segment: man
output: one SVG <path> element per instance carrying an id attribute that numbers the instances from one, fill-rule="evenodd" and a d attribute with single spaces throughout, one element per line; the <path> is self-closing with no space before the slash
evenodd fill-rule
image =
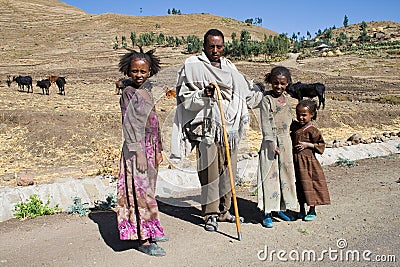
<path id="1" fill-rule="evenodd" d="M 181 159 L 183 155 L 183 143 L 190 144 L 185 154 L 195 147 L 197 154 L 197 170 L 201 186 L 202 215 L 205 219 L 205 231 L 217 231 L 219 221 L 235 222 L 235 216 L 230 214 L 232 191 L 231 193 L 229 171 L 227 167 L 226 152 L 224 147 L 223 132 L 220 114 L 215 94 L 215 87 L 210 83 L 218 83 L 223 99 L 223 107 L 230 148 L 233 175 L 236 176 L 237 166 L 237 148 L 243 134 L 245 124 L 249 122 L 249 116 L 247 105 L 252 106 L 257 102 L 261 101 L 262 96 L 260 85 L 254 87 L 254 92 L 252 82 L 247 80 L 237 69 L 234 64 L 222 56 L 224 49 L 224 36 L 222 32 L 216 29 L 210 29 L 204 36 L 203 54 L 189 57 L 179 71 L 176 88 L 177 106 L 171 141 L 171 158 Z M 178 139 L 181 143 L 172 143 Z"/>

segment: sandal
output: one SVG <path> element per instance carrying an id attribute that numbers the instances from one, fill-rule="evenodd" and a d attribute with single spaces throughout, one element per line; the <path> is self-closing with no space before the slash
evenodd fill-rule
<path id="1" fill-rule="evenodd" d="M 316 219 L 316 213 L 314 212 L 309 212 L 304 218 L 303 220 L 306 221 L 312 221 Z"/>
<path id="2" fill-rule="evenodd" d="M 266 214 L 263 218 L 262 222 L 262 226 L 266 227 L 267 228 L 271 228 L 273 227 L 273 223 L 272 218 L 270 214 Z"/>
<path id="3" fill-rule="evenodd" d="M 152 243 L 149 245 L 140 245 L 138 248 L 138 250 L 148 255 L 153 256 L 165 256 L 166 254 L 165 250 L 157 245 L 158 244 Z"/>
<path id="4" fill-rule="evenodd" d="M 224 213 L 222 213 L 220 214 L 217 219 L 220 222 L 226 222 L 235 223 L 236 221 L 236 217 L 232 215 L 231 215 L 229 211 L 228 211 Z M 241 223 L 244 223 L 244 218 L 239 216 L 239 219 Z"/>
<path id="5" fill-rule="evenodd" d="M 206 220 L 204 228 L 207 231 L 213 232 L 218 230 L 217 215 L 210 215 Z"/>
<path id="6" fill-rule="evenodd" d="M 152 238 L 151 237 L 150 242 L 154 243 L 157 242 L 164 242 L 169 241 L 169 237 L 168 237 L 164 235 L 164 236 Z"/>
<path id="7" fill-rule="evenodd" d="M 285 221 L 294 221 L 295 219 L 290 215 L 286 214 L 282 211 L 279 211 L 277 214 L 279 218 L 280 218 Z"/>

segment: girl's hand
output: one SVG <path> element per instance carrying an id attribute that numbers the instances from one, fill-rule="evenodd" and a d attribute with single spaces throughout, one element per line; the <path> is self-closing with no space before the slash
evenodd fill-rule
<path id="1" fill-rule="evenodd" d="M 278 146 L 276 146 L 274 150 L 276 155 L 279 155 L 280 154 L 280 150 Z"/>
<path id="2" fill-rule="evenodd" d="M 314 148 L 314 145 L 312 143 L 306 142 L 299 142 L 296 146 L 295 144 L 295 148 L 297 152 L 299 152 L 307 148 Z"/>
<path id="3" fill-rule="evenodd" d="M 137 151 L 136 154 L 136 166 L 139 172 L 145 172 L 147 169 L 147 162 L 145 154 L 143 151 Z"/>
<path id="4" fill-rule="evenodd" d="M 163 156 L 161 152 L 157 152 L 156 155 L 156 161 L 158 165 L 163 161 Z"/>

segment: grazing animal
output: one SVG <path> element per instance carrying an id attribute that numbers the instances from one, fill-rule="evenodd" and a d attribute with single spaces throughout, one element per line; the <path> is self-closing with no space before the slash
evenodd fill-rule
<path id="1" fill-rule="evenodd" d="M 44 94 L 49 95 L 49 88 L 51 85 L 51 83 L 49 79 L 43 79 L 39 81 L 38 80 L 36 86 L 40 87 L 42 90 L 42 94 L 44 95 L 46 95 Z"/>
<path id="2" fill-rule="evenodd" d="M 56 84 L 59 90 L 58 93 L 62 95 L 65 95 L 65 89 L 64 87 L 66 83 L 65 77 L 58 77 L 56 81 Z"/>
<path id="3" fill-rule="evenodd" d="M 53 85 L 60 76 L 58 75 L 52 75 L 48 77 L 48 78 Z"/>
<path id="4" fill-rule="evenodd" d="M 318 108 L 319 109 L 322 103 L 322 109 L 326 108 L 325 107 L 325 88 L 324 84 L 320 83 L 315 83 L 307 84 L 299 82 L 298 82 L 293 84 L 288 88 L 287 87 L 286 92 L 292 97 L 296 99 L 301 100 L 305 97 L 313 98 L 317 96 L 319 101 Z"/>
<path id="5" fill-rule="evenodd" d="M 28 94 L 31 88 L 31 93 L 33 93 L 32 78 L 31 76 L 14 76 L 13 79 L 13 81 L 17 82 L 19 88 L 23 91 L 24 91 L 24 86 L 27 86 L 27 90 Z"/>
<path id="6" fill-rule="evenodd" d="M 115 90 L 116 94 L 122 94 L 123 89 L 124 89 L 128 86 L 133 84 L 133 81 L 130 79 L 125 78 L 122 78 L 118 79 L 115 83 L 116 87 Z"/>

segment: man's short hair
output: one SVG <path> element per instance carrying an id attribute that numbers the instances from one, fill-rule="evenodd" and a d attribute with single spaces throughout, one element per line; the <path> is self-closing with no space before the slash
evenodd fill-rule
<path id="1" fill-rule="evenodd" d="M 224 43 L 224 36 L 222 32 L 220 30 L 216 29 L 211 29 L 207 31 L 204 36 L 204 44 L 206 44 L 207 38 L 209 35 L 214 36 L 221 36 L 223 40 Z"/>

